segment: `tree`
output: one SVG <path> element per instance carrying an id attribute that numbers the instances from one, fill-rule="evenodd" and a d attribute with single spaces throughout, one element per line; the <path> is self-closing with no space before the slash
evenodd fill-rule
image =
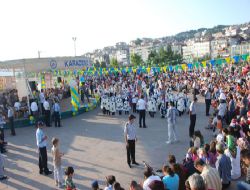
<path id="1" fill-rule="evenodd" d="M 137 38 L 135 41 L 135 45 L 138 45 L 136 46 L 141 45 L 142 41 L 140 38 Z"/>
<path id="2" fill-rule="evenodd" d="M 118 62 L 116 58 L 111 58 L 110 62 L 110 66 L 113 67 L 118 67 L 119 66 Z"/>
<path id="3" fill-rule="evenodd" d="M 96 60 L 94 65 L 96 66 L 94 67 L 100 67 L 100 63 L 99 60 Z"/>
<path id="4" fill-rule="evenodd" d="M 141 56 L 135 53 L 131 55 L 130 60 L 132 65 L 135 66 L 141 66 L 143 64 L 143 60 L 142 60 Z"/>
<path id="5" fill-rule="evenodd" d="M 100 65 L 102 68 L 106 68 L 107 67 L 106 62 L 102 61 Z"/>
<path id="6" fill-rule="evenodd" d="M 162 46 L 157 53 L 155 50 L 150 52 L 147 62 L 150 63 L 152 64 L 150 65 L 160 66 L 164 66 L 165 64 L 169 64 L 173 65 L 180 64 L 183 62 L 183 58 L 181 54 L 177 54 L 173 52 L 171 47 L 172 46 L 168 45 L 166 51 Z"/>

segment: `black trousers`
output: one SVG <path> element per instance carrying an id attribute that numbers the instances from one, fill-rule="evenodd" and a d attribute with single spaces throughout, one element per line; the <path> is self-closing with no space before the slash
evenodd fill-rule
<path id="1" fill-rule="evenodd" d="M 134 162 L 135 164 L 135 140 L 128 140 L 128 144 L 126 148 L 127 150 L 127 163 L 130 164 L 131 164 L 131 159 L 133 164 Z"/>
<path id="2" fill-rule="evenodd" d="M 144 110 L 139 110 L 139 127 L 142 127 L 141 123 L 143 119 L 143 127 L 146 127 L 145 121 L 145 117 L 146 111 Z"/>
<path id="3" fill-rule="evenodd" d="M 54 112 L 55 122 L 55 127 L 60 127 L 61 125 L 60 120 L 60 116 L 59 112 Z"/>
<path id="4" fill-rule="evenodd" d="M 206 109 L 206 114 L 208 117 L 210 108 L 211 103 L 211 99 L 205 99 Z"/>
<path id="5" fill-rule="evenodd" d="M 192 115 L 190 115 L 190 121 L 189 132 L 189 136 L 192 138 L 194 134 L 194 130 L 196 121 L 196 114 Z"/>
<path id="6" fill-rule="evenodd" d="M 46 126 L 50 126 L 50 110 L 45 110 L 45 122 Z"/>
<path id="7" fill-rule="evenodd" d="M 136 113 L 136 103 L 132 103 L 133 111 L 133 113 Z"/>
<path id="8" fill-rule="evenodd" d="M 10 126 L 11 134 L 12 135 L 16 135 L 14 127 L 14 117 L 10 117 L 9 119 L 8 117 Z"/>
<path id="9" fill-rule="evenodd" d="M 46 147 L 41 147 L 43 148 L 39 148 L 39 166 L 40 172 L 45 172 L 45 173 L 49 171 L 47 165 L 47 151 Z"/>

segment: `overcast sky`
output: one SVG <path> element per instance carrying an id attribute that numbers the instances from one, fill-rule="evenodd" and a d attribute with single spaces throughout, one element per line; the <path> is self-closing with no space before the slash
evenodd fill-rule
<path id="1" fill-rule="evenodd" d="M 54 56 L 74 56 L 74 45 L 72 37 L 76 37 L 77 56 L 78 55 L 106 46 L 113 45 L 117 42 L 123 41 L 128 42 L 139 37 L 161 37 L 192 29 L 196 29 L 202 27 L 212 27 L 219 24 L 236 24 L 250 22 L 250 13 L 249 15 L 250 4 L 250 0 L 5 0 L 1 0 L 0 5 L 0 61 L 12 59 L 31 58 L 38 57 L 38 51 L 41 51 L 41 57 Z"/>

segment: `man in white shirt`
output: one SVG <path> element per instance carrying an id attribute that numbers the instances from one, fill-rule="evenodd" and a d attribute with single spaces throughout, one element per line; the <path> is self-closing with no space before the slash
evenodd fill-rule
<path id="1" fill-rule="evenodd" d="M 46 150 L 47 142 L 47 137 L 44 133 L 42 129 L 43 125 L 43 123 L 42 122 L 38 122 L 36 133 L 36 140 L 37 146 L 39 150 L 39 166 L 40 172 L 38 173 L 42 174 L 44 173 L 46 175 L 52 174 L 52 172 L 48 169 L 47 164 L 47 148 Z"/>
<path id="2" fill-rule="evenodd" d="M 38 114 L 38 106 L 36 101 L 34 100 L 31 104 L 30 108 L 33 116 L 34 116 L 34 117 L 37 122 Z"/>
<path id="3" fill-rule="evenodd" d="M 48 98 L 46 98 L 43 104 L 44 109 L 45 113 L 45 123 L 47 127 L 51 127 L 50 120 L 50 106 L 48 100 Z"/>
<path id="4" fill-rule="evenodd" d="M 145 120 L 146 108 L 146 100 L 145 102 L 144 97 L 142 94 L 141 97 L 138 101 L 137 103 L 138 107 L 139 115 L 139 125 L 140 129 L 142 127 L 141 122 L 143 119 L 143 128 L 146 128 Z"/>
<path id="5" fill-rule="evenodd" d="M 131 168 L 131 161 L 132 159 L 132 164 L 139 165 L 135 160 L 135 144 L 137 140 L 136 133 L 136 129 L 134 124 L 136 116 L 135 118 L 135 116 L 131 114 L 128 119 L 130 120 L 125 124 L 124 131 L 124 136 L 126 145 L 127 153 L 127 162 L 129 167 Z"/>

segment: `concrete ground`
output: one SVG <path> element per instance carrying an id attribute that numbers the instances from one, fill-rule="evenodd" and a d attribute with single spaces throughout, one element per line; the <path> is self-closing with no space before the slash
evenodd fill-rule
<path id="1" fill-rule="evenodd" d="M 177 118 L 177 134 L 180 142 L 176 144 L 168 145 L 164 142 L 167 140 L 167 123 L 165 119 L 161 119 L 158 112 L 154 118 L 150 118 L 147 114 L 146 123 L 148 128 L 144 129 L 138 128 L 137 132 L 139 141 L 136 146 L 136 161 L 142 164 L 131 169 L 127 166 L 126 159 L 126 152 L 123 135 L 123 128 L 127 118 L 124 114 L 121 116 L 117 115 L 113 116 L 103 116 L 100 109 L 98 108 L 94 110 L 72 118 L 68 119 L 62 121 L 63 127 L 59 128 L 52 127 L 43 129 L 49 138 L 48 143 L 48 159 L 49 167 L 52 171 L 52 160 L 50 150 L 52 137 L 59 137 L 61 145 L 61 150 L 65 155 L 62 160 L 63 167 L 69 166 L 73 166 L 75 170 L 74 181 L 78 189 L 85 190 L 90 189 L 91 181 L 98 180 L 102 188 L 105 186 L 105 176 L 110 175 L 115 175 L 118 182 L 127 190 L 131 180 L 136 180 L 140 183 L 143 179 L 143 166 L 142 161 L 147 161 L 152 166 L 160 169 L 169 154 L 174 154 L 180 162 L 184 158 L 189 145 L 188 129 L 189 123 L 189 118 L 187 114 Z M 5 169 L 9 179 L 0 183 L 0 190 L 8 190 L 16 189 L 21 190 L 36 189 L 44 190 L 57 189 L 54 184 L 53 175 L 49 176 L 40 175 L 38 167 L 38 156 L 35 138 L 35 127 L 24 128 L 16 129 L 17 136 L 13 137 L 9 135 L 9 131 L 5 131 L 6 139 L 8 142 L 8 153 L 4 155 L 5 159 Z M 212 139 L 212 132 L 204 129 L 205 125 L 207 125 L 208 119 L 205 115 L 204 103 L 199 103 L 196 129 L 200 129 L 204 135 L 206 143 Z M 232 189 L 236 189 L 233 184 Z M 138 125 L 138 116 L 136 121 Z"/>

